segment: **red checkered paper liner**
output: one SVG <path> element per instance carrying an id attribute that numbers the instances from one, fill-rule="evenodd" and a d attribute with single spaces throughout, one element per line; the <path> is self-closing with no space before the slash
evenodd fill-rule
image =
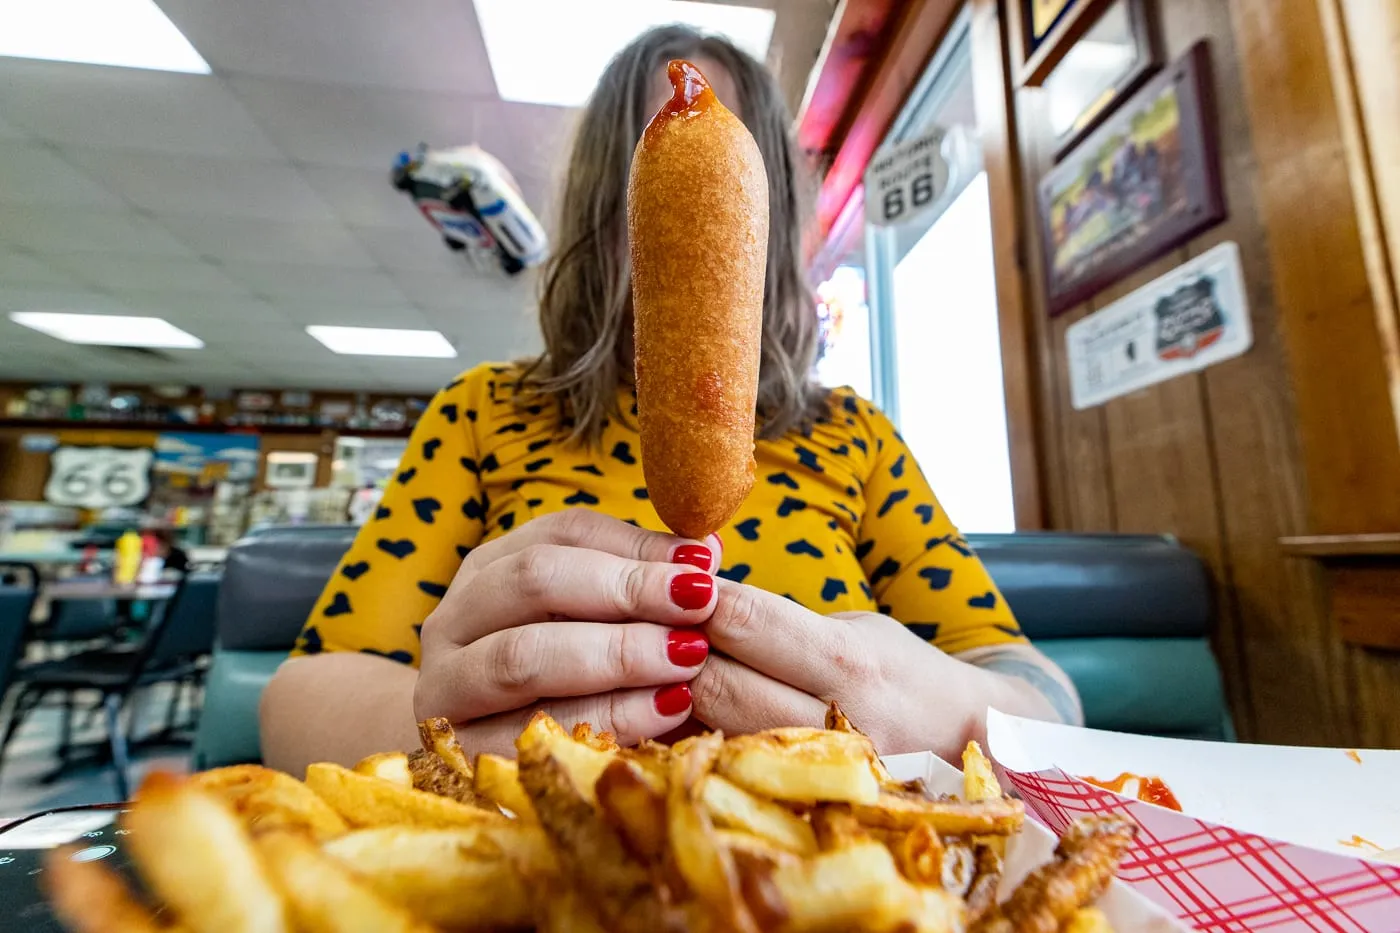
<path id="1" fill-rule="evenodd" d="M 1397 933 L 1400 929 L 1400 867 L 1320 851 L 1232 829 L 1104 790 L 1053 768 L 1034 772 L 1006 771 L 1027 805 L 1058 835 L 1076 818 L 1088 814 L 1127 813 L 1140 827 L 1137 840 L 1119 867 L 1118 878 L 1192 927 L 1213 933 L 1324 931 L 1331 933 Z"/>

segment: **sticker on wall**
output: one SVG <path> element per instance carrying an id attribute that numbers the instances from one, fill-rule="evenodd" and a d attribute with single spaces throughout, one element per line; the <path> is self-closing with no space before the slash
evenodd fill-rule
<path id="1" fill-rule="evenodd" d="M 109 447 L 59 447 L 50 455 L 51 472 L 44 491 L 45 501 L 51 504 L 96 509 L 139 505 L 148 497 L 150 490 L 149 474 L 154 454 L 150 448 L 125 449 Z"/>
<path id="2" fill-rule="evenodd" d="M 1242 355 L 1252 344 L 1252 332 L 1237 244 L 1228 241 L 1174 269 L 1123 298 L 1073 324 L 1066 332 L 1072 403 L 1076 411 L 1094 407 L 1116 397 Z"/>
<path id="3" fill-rule="evenodd" d="M 867 221 L 880 227 L 904 222 L 933 206 L 948 185 L 950 169 L 943 153 L 944 140 L 947 135 L 943 129 L 936 127 L 923 135 L 899 144 L 886 152 L 876 154 L 865 172 L 865 201 Z"/>

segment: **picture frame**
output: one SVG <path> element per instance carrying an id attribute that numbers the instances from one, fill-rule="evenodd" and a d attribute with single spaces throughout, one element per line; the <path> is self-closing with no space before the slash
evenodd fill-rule
<path id="1" fill-rule="evenodd" d="M 1114 5 L 1115 0 L 1014 0 L 1006 5 L 1013 76 L 1018 87 L 1040 87 L 1045 79 L 1100 18 L 1104 10 Z"/>
<path id="2" fill-rule="evenodd" d="M 1044 282 L 1049 314 L 1059 314 L 1225 218 L 1226 209 L 1221 181 L 1208 41 L 1202 40 L 1144 85 L 1042 177 L 1037 189 L 1037 219 L 1044 260 Z"/>
<path id="3" fill-rule="evenodd" d="M 1062 56 L 1041 83 L 1053 140 L 1054 157 L 1057 162 L 1094 129 L 1142 84 L 1162 67 L 1163 58 L 1149 0 L 1109 0 L 1100 7 L 1082 36 Z"/>

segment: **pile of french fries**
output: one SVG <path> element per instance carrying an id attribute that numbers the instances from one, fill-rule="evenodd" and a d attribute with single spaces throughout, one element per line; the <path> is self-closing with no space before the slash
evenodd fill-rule
<path id="1" fill-rule="evenodd" d="M 183 777 L 150 776 L 121 820 L 143 891 L 134 891 L 102 863 L 71 861 L 72 850 L 55 850 L 44 874 L 55 912 L 74 933 L 197 933 L 523 931 L 587 933 L 867 931 L 871 933 L 1103 933 L 1111 928 L 1092 903 L 1104 892 L 1136 828 L 1121 818 L 1082 819 L 1065 834 L 1053 858 L 1000 900 L 1003 852 L 1024 821 L 1023 804 L 1003 794 L 989 763 L 974 742 L 965 750 L 963 799 L 931 797 L 921 785 L 894 782 L 865 737 L 832 705 L 825 729 L 789 728 L 727 739 L 720 733 L 626 749 L 582 724 L 570 733 L 540 712 L 517 739 L 518 760 L 483 754 L 469 762 L 445 719 L 421 723 L 422 751 L 374 755 L 351 769 L 328 763 L 311 765 L 304 781 L 258 766 L 235 766 Z"/>

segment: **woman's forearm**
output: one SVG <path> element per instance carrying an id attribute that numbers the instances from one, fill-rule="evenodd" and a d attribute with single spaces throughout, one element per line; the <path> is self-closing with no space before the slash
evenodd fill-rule
<path id="1" fill-rule="evenodd" d="M 265 764 L 300 777 L 309 763 L 328 760 L 348 766 L 373 753 L 399 749 L 407 751 L 420 747 L 413 711 L 413 695 L 418 671 L 405 665 L 374 655 L 346 651 L 290 659 L 279 667 L 262 696 L 260 708 L 261 747 Z"/>

